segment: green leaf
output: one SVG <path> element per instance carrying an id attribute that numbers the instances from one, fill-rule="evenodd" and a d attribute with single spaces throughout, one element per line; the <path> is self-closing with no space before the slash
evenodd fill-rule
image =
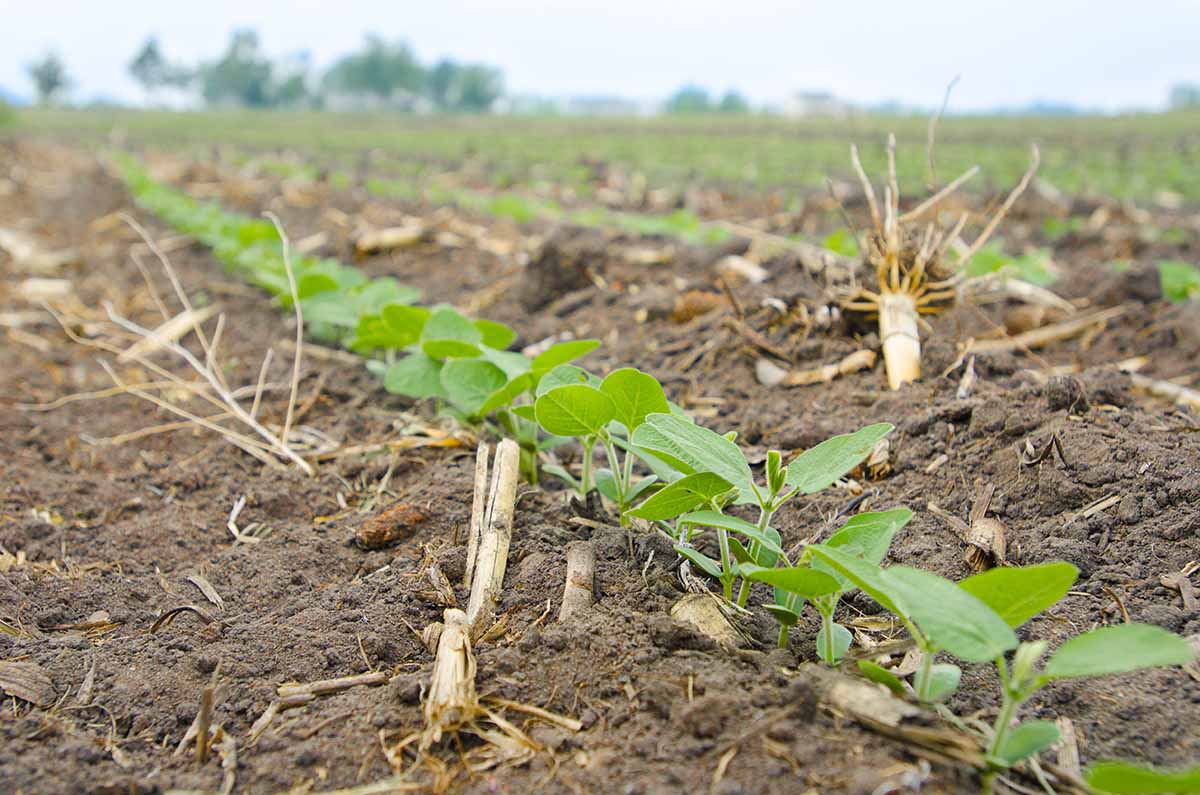
<path id="1" fill-rule="evenodd" d="M 914 514 L 908 508 L 899 508 L 888 511 L 862 513 L 851 517 L 825 542 L 825 546 L 836 548 L 850 548 L 866 561 L 877 565 L 881 564 L 890 546 L 895 533 L 909 522 Z"/>
<path id="2" fill-rule="evenodd" d="M 600 381 L 582 368 L 564 363 L 539 376 L 536 370 L 532 374 L 537 383 L 535 397 L 540 397 L 550 390 L 567 385 L 586 385 L 598 388 Z"/>
<path id="3" fill-rule="evenodd" d="M 592 472 L 596 489 L 601 495 L 614 502 L 619 502 L 619 496 L 616 478 L 611 470 L 607 468 L 598 468 Z"/>
<path id="4" fill-rule="evenodd" d="M 1182 261 L 1162 261 L 1157 263 L 1160 275 L 1161 288 L 1164 295 L 1171 301 L 1177 303 L 1182 303 L 1194 298 L 1200 298 L 1200 269 Z"/>
<path id="5" fill-rule="evenodd" d="M 1127 623 L 1093 630 L 1074 637 L 1063 644 L 1051 657 L 1042 670 L 1041 679 L 1047 681 L 1123 673 L 1149 667 L 1182 665 L 1192 661 L 1196 656 L 1187 640 L 1158 627 L 1144 624 Z"/>
<path id="6" fill-rule="evenodd" d="M 643 477 L 634 482 L 630 487 L 627 499 L 631 501 L 636 498 L 660 479 L 655 475 L 651 474 Z"/>
<path id="7" fill-rule="evenodd" d="M 581 385 L 572 385 L 554 388 L 536 400 L 534 407 L 537 421 L 548 433 L 565 436 L 582 436 L 596 434 L 613 419 L 615 409 L 610 398 L 591 386 Z"/>
<path id="8" fill-rule="evenodd" d="M 857 664 L 860 673 L 869 680 L 884 685 L 895 695 L 902 696 L 906 693 L 903 681 L 889 670 L 870 660 L 860 660 Z"/>
<path id="9" fill-rule="evenodd" d="M 427 398 L 431 397 L 446 398 L 446 393 L 441 382 L 440 375 L 442 364 L 420 353 L 413 353 L 390 366 L 384 377 L 384 386 L 387 391 L 415 398 Z"/>
<path id="10" fill-rule="evenodd" d="M 411 306 L 404 304 L 389 304 L 380 309 L 380 318 L 387 329 L 397 338 L 405 341 L 397 347 L 405 347 L 418 341 L 421 337 L 422 331 L 431 314 L 429 310 L 422 307 Z"/>
<path id="11" fill-rule="evenodd" d="M 511 410 L 513 414 L 525 420 L 532 422 L 536 422 L 536 417 L 533 405 L 520 405 L 518 406 L 514 406 Z"/>
<path id="12" fill-rule="evenodd" d="M 894 566 L 884 570 L 858 557 L 851 549 L 814 545 L 809 550 L 886 609 L 917 628 L 934 647 L 943 649 L 966 661 L 981 662 L 993 659 L 999 654 L 1017 645 L 1017 639 L 1009 626 L 986 605 L 950 581 L 927 572 L 903 566 Z"/>
<path id="13" fill-rule="evenodd" d="M 443 360 L 451 358 L 474 358 L 479 356 L 481 352 L 480 348 L 471 344 L 456 340 L 444 339 L 446 340 L 429 340 L 421 342 L 421 349 L 427 356 L 439 360 Z"/>
<path id="14" fill-rule="evenodd" d="M 309 273 L 297 279 L 297 293 L 301 300 L 314 296 L 321 293 L 337 291 L 339 287 L 338 281 L 329 274 L 321 273 Z"/>
<path id="15" fill-rule="evenodd" d="M 722 529 L 742 535 L 759 544 L 763 548 L 771 551 L 778 555 L 783 553 L 777 540 L 770 535 L 759 529 L 756 525 L 741 519 L 713 511 L 698 511 L 681 515 L 676 522 L 682 524 L 693 524 Z"/>
<path id="16" fill-rule="evenodd" d="M 901 605 L 894 602 L 883 577 L 883 570 L 875 564 L 864 560 L 854 552 L 853 548 L 838 548 L 825 545 L 812 545 L 807 548 L 817 559 L 814 563 L 821 562 L 826 564 L 836 573 L 843 577 L 852 585 L 860 589 L 887 610 L 907 622 L 911 620 L 905 608 Z"/>
<path id="17" fill-rule="evenodd" d="M 526 373 L 515 377 L 510 380 L 490 395 L 480 408 L 479 412 L 481 416 L 485 416 L 503 407 L 508 406 L 518 397 L 526 391 L 531 383 L 531 376 Z"/>
<path id="18" fill-rule="evenodd" d="M 1009 625 L 985 604 L 959 587 L 954 582 L 925 571 L 905 566 L 893 566 L 883 571 L 884 585 L 894 601 L 904 606 L 912 620 L 934 644 L 961 659 L 970 662 L 983 662 L 993 660 L 1002 653 L 1017 646 L 1018 640 Z"/>
<path id="19" fill-rule="evenodd" d="M 766 604 L 762 606 L 782 625 L 788 627 L 794 626 L 798 621 L 800 617 L 800 612 L 786 606 L 777 604 Z"/>
<path id="20" fill-rule="evenodd" d="M 840 583 L 830 575 L 804 566 L 785 568 L 766 568 L 759 566 L 746 566 L 743 574 L 747 579 L 763 582 L 810 600 L 819 596 L 837 593 L 840 589 Z"/>
<path id="21" fill-rule="evenodd" d="M 1103 760 L 1091 764 L 1084 773 L 1084 778 L 1088 785 L 1097 791 L 1117 795 L 1152 795 L 1160 793 L 1200 793 L 1200 765 L 1179 769 L 1168 769 L 1119 761 Z"/>
<path id="22" fill-rule="evenodd" d="M 749 466 L 737 445 L 712 431 L 668 413 L 656 413 L 648 415 L 644 422 L 632 434 L 631 441 L 636 447 L 644 448 L 685 474 L 697 472 L 712 472 L 730 482 L 738 491 L 737 504 L 757 501 L 752 486 L 752 476 Z"/>
<path id="23" fill-rule="evenodd" d="M 1013 628 L 1019 627 L 1035 615 L 1050 607 L 1063 598 L 1078 576 L 1078 568 L 1064 561 L 1017 568 L 995 568 L 960 581 L 959 586 L 987 605 Z"/>
<path id="24" fill-rule="evenodd" d="M 799 488 L 802 493 L 809 494 L 822 490 L 852 470 L 868 456 L 877 443 L 895 427 L 888 423 L 879 423 L 862 428 L 854 433 L 833 437 L 804 452 L 788 465 L 787 485 L 792 488 Z"/>
<path id="25" fill-rule="evenodd" d="M 1010 766 L 1031 757 L 1048 748 L 1058 741 L 1060 734 L 1057 726 L 1054 722 L 1043 720 L 1030 720 L 1019 725 L 1008 735 L 1001 748 L 997 749 L 997 756 L 1003 764 Z"/>
<path id="26" fill-rule="evenodd" d="M 453 340 L 469 344 L 476 347 L 482 343 L 483 335 L 473 322 L 459 312 L 447 307 L 443 307 L 435 310 L 430 313 L 421 331 L 421 340 Z"/>
<path id="27" fill-rule="evenodd" d="M 516 352 L 493 349 L 484 345 L 481 349 L 483 358 L 495 365 L 505 372 L 507 378 L 512 379 L 529 373 L 530 366 L 528 358 L 521 354 Z"/>
<path id="28" fill-rule="evenodd" d="M 961 680 L 961 670 L 958 666 L 951 664 L 936 664 L 931 666 L 929 677 L 929 683 L 927 687 L 927 698 L 930 703 L 941 702 L 950 696 L 958 687 Z"/>
<path id="29" fill-rule="evenodd" d="M 816 645 L 818 654 L 824 662 L 830 665 L 836 665 L 848 651 L 853 641 L 853 636 L 849 629 L 839 624 L 833 623 L 831 627 L 833 632 L 833 654 L 831 658 L 826 659 L 826 628 L 824 624 L 818 630 L 816 638 Z"/>
<path id="30" fill-rule="evenodd" d="M 732 484 L 715 474 L 705 472 L 688 475 L 668 485 L 649 497 L 635 509 L 627 512 L 634 516 L 651 521 L 666 520 L 674 518 L 696 507 L 704 504 L 713 498 L 730 490 Z"/>
<path id="31" fill-rule="evenodd" d="M 480 359 L 455 359 L 445 363 L 441 371 L 440 379 L 449 402 L 468 416 L 477 416 L 485 403 L 494 392 L 505 384 L 506 378 L 504 372 L 494 364 Z"/>
<path id="32" fill-rule="evenodd" d="M 535 371 L 544 371 L 549 370 L 559 365 L 568 363 L 583 356 L 601 345 L 600 340 L 588 339 L 586 340 L 574 340 L 557 343 L 542 353 L 533 358 L 532 367 Z"/>
<path id="33" fill-rule="evenodd" d="M 678 554 L 694 563 L 702 570 L 706 573 L 715 578 L 720 578 L 722 573 L 721 566 L 719 562 L 707 557 L 692 547 L 679 544 L 674 544 L 674 548 Z"/>
<path id="34" fill-rule="evenodd" d="M 731 554 L 734 560 L 743 565 L 739 567 L 739 575 L 745 577 L 748 571 L 752 571 L 758 568 L 763 568 L 756 563 L 755 559 L 741 542 L 739 539 L 731 537 L 728 540 Z"/>
<path id="35" fill-rule="evenodd" d="M 546 464 L 541 467 L 542 471 L 565 482 L 573 489 L 579 490 L 579 483 L 566 469 L 558 465 L 552 464 Z"/>
<path id="36" fill-rule="evenodd" d="M 623 424 L 631 432 L 643 423 L 647 415 L 654 413 L 669 413 L 670 409 L 663 389 L 659 382 L 652 376 L 634 368 L 622 368 L 611 373 L 603 381 L 599 389 L 612 399 L 616 408 L 615 419 Z"/>
<path id="37" fill-rule="evenodd" d="M 504 324 L 485 319 L 475 319 L 474 325 L 481 335 L 481 343 L 493 349 L 504 350 L 516 339 L 517 334 L 512 328 Z"/>

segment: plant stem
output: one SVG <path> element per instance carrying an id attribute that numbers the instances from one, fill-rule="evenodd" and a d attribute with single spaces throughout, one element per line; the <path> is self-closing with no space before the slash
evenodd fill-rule
<path id="1" fill-rule="evenodd" d="M 834 625 L 832 612 L 821 611 L 823 643 L 823 647 L 819 654 L 828 665 L 836 665 L 837 661 L 835 657 L 834 633 L 833 629 Z"/>
<path id="2" fill-rule="evenodd" d="M 934 655 L 931 651 L 923 648 L 921 662 L 915 678 L 916 688 L 916 695 L 919 701 L 925 702 L 929 702 L 929 690 L 931 686 L 932 670 Z"/>
<path id="3" fill-rule="evenodd" d="M 788 642 L 790 628 L 785 624 L 781 624 L 778 639 L 778 647 L 786 650 Z"/>
<path id="4" fill-rule="evenodd" d="M 726 600 L 732 600 L 733 596 L 732 588 L 734 577 L 732 570 L 732 563 L 727 530 L 718 528 L 717 533 L 721 557 L 722 573 L 721 579 Z"/>
<path id="5" fill-rule="evenodd" d="M 1010 691 L 1006 689 L 1003 695 L 1001 708 L 993 727 L 993 737 L 987 749 L 987 756 L 991 759 L 995 759 L 1006 741 L 1011 731 L 1011 724 L 1019 702 Z"/>
<path id="6" fill-rule="evenodd" d="M 773 515 L 773 511 L 769 504 L 760 505 L 760 514 L 757 525 L 759 530 L 765 532 Z M 750 582 L 743 578 L 739 591 L 737 601 L 738 607 L 745 607 L 750 593 Z M 757 560 L 760 550 L 758 542 L 752 541 L 748 550 L 752 558 Z"/>
<path id="7" fill-rule="evenodd" d="M 584 453 L 580 485 L 580 496 L 585 502 L 590 491 L 591 472 L 592 466 L 593 453 L 595 441 L 594 437 L 589 437 L 583 442 Z"/>

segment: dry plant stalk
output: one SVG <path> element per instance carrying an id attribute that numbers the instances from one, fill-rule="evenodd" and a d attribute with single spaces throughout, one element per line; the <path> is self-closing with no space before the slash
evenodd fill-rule
<path id="1" fill-rule="evenodd" d="M 423 708 L 425 727 L 420 740 L 419 748 L 422 753 L 440 741 L 444 733 L 453 732 L 474 721 L 481 711 L 475 687 L 476 663 L 471 647 L 470 628 L 467 616 L 462 610 L 451 608 L 444 611 L 443 627 L 438 641 L 436 655 L 427 698 Z"/>
<path id="2" fill-rule="evenodd" d="M 950 267 L 943 259 L 966 225 L 968 214 L 964 212 L 952 226 L 942 228 L 935 215 L 938 205 L 978 172 L 978 167 L 973 167 L 906 213 L 900 213 L 900 197 L 896 171 L 894 135 L 889 135 L 887 146 L 888 170 L 882 212 L 875 191 L 862 166 L 856 146 L 851 145 L 851 160 L 865 193 L 872 219 L 872 229 L 865 234 L 865 260 L 876 273 L 877 291 L 860 288 L 844 303 L 844 308 L 877 315 L 880 336 L 889 385 L 893 391 L 920 378 L 920 315 L 942 311 L 957 299 L 959 286 L 965 274 Z M 1039 163 L 1038 149 L 1033 147 L 1031 166 L 978 236 L 962 253 L 958 261 L 965 264 L 987 241 L 1029 183 Z M 909 226 L 932 210 L 935 216 L 920 230 Z"/>
<path id="3" fill-rule="evenodd" d="M 475 558 L 467 562 L 468 571 L 472 571 L 472 583 L 466 616 L 468 624 L 474 629 L 482 629 L 494 610 L 496 599 L 501 591 L 508 558 L 519 473 L 519 448 L 516 442 L 506 438 L 497 447 L 489 497 Z"/>
<path id="4" fill-rule="evenodd" d="M 488 494 L 488 481 L 490 446 L 486 443 L 481 443 L 477 449 L 472 508 L 468 529 L 466 561 L 462 583 L 465 588 L 471 589 L 473 571 L 483 524 L 485 507 Z"/>
<path id="5" fill-rule="evenodd" d="M 591 541 L 573 541 L 567 545 L 566 573 L 563 598 L 558 619 L 561 622 L 569 621 L 576 615 L 588 611 L 594 602 L 594 581 L 595 559 L 594 549 Z"/>
<path id="6" fill-rule="evenodd" d="M 269 387 L 265 377 L 274 351 L 267 351 L 256 384 L 233 389 L 226 383 L 218 351 L 225 318 L 219 314 L 211 339 L 202 326 L 210 312 L 195 309 L 168 257 L 137 222 L 126 216 L 125 221 L 139 234 L 158 259 L 184 311 L 172 317 L 160 300 L 146 270 L 141 271 L 165 321 L 155 330 L 148 329 L 120 315 L 108 301 L 103 304 L 111 323 L 138 338 L 134 345 L 125 349 L 106 341 L 82 337 L 74 331 L 69 320 L 50 307 L 46 307 L 73 341 L 114 355 L 121 362 L 133 362 L 161 379 L 145 383 L 126 383 L 108 361 L 100 362 L 118 388 L 97 395 L 128 393 L 137 396 L 191 424 L 213 432 L 269 466 L 282 469 L 287 461 L 311 476 L 315 468 L 293 448 L 292 435 L 303 348 L 303 319 L 286 235 L 274 217 L 283 245 L 283 259 L 290 285 L 297 326 L 287 414 L 281 429 L 270 428 L 257 418 L 263 394 Z M 220 411 L 210 416 L 198 415 L 160 393 L 180 392 L 204 401 Z M 148 358 L 159 351 L 176 358 L 199 379 L 194 381 Z M 189 332 L 194 334 L 202 350 L 203 360 L 177 341 Z M 139 431 L 137 436 L 179 428 L 178 422 Z M 249 408 L 242 402 L 249 395 L 253 395 Z"/>
<path id="7" fill-rule="evenodd" d="M 850 354 L 838 362 L 802 370 L 786 370 L 766 359 L 759 359 L 756 363 L 756 375 L 759 382 L 767 386 L 782 386 L 787 387 L 829 383 L 838 378 L 861 370 L 873 368 L 878 357 L 872 349 L 861 349 Z"/>

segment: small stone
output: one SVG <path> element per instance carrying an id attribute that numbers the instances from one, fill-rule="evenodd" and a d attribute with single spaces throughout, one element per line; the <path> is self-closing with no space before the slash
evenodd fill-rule
<path id="1" fill-rule="evenodd" d="M 1082 414 L 1088 410 L 1089 406 L 1082 382 L 1076 377 L 1069 375 L 1052 376 L 1047 384 L 1045 392 L 1049 409 L 1055 411 L 1066 409 L 1073 413 Z"/>

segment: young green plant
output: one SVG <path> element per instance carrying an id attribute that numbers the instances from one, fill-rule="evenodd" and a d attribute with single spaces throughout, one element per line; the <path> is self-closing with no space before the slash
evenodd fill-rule
<path id="1" fill-rule="evenodd" d="M 851 645 L 852 635 L 850 630 L 834 621 L 835 611 L 842 595 L 856 586 L 827 564 L 806 552 L 802 558 L 801 565 L 770 568 L 744 562 L 739 571 L 746 579 L 767 583 L 775 588 L 775 603 L 766 607 L 781 625 L 779 643 L 781 647 L 786 645 L 789 630 L 799 619 L 803 601 L 809 600 L 820 614 L 822 623 L 816 637 L 817 654 L 825 663 L 837 665 Z M 879 565 L 885 556 L 895 534 L 911 520 L 913 513 L 904 507 L 883 512 L 869 512 L 853 516 L 825 542 L 826 546 L 850 552 L 875 565 Z"/>
<path id="2" fill-rule="evenodd" d="M 559 367 L 543 379 L 534 407 L 534 414 L 541 428 L 551 434 L 579 439 L 583 452 L 581 478 L 577 481 L 561 467 L 546 467 L 548 471 L 572 484 L 583 498 L 594 488 L 616 504 L 622 523 L 626 523 L 625 511 L 634 500 L 657 481 L 657 476 L 652 474 L 635 479 L 634 464 L 635 452 L 626 441 L 646 420 L 647 416 L 671 410 L 660 383 L 651 376 L 634 368 L 624 368 L 614 371 L 601 381 L 580 368 Z M 601 445 L 610 467 L 593 471 L 593 454 L 597 444 Z"/>
<path id="3" fill-rule="evenodd" d="M 893 427 L 885 422 L 868 426 L 855 433 L 834 437 L 801 454 L 785 468 L 780 451 L 769 451 L 766 460 L 766 484 L 756 483 L 748 461 L 731 436 L 722 436 L 673 413 L 650 413 L 629 439 L 636 449 L 669 465 L 684 475 L 650 497 L 630 514 L 654 521 L 675 520 L 676 550 L 721 582 L 726 599 L 734 599 L 733 587 L 743 563 L 773 569 L 783 552 L 779 533 L 769 525 L 775 512 L 799 493 L 810 494 L 827 487 L 858 465 Z M 695 527 L 707 527 L 716 531 L 721 561 L 709 559 L 689 545 Z M 723 514 L 723 506 L 757 504 L 759 511 L 756 523 Z M 745 607 L 750 591 L 750 581 L 744 577 L 736 601 Z M 731 537 L 731 533 L 747 539 L 747 545 Z"/>
<path id="4" fill-rule="evenodd" d="M 1187 640 L 1158 627 L 1144 624 L 1126 623 L 1087 631 L 1066 641 L 1040 666 L 1049 645 L 1044 641 L 1022 641 L 1013 653 L 1011 664 L 1000 654 L 994 659 L 1002 690 L 1001 705 L 987 749 L 988 761 L 999 767 L 1009 767 L 1052 745 L 1060 737 L 1055 723 L 1038 719 L 1013 725 L 1021 705 L 1042 688 L 1056 681 L 1119 674 L 1146 668 L 1187 664 L 1196 656 Z M 1070 563 L 1057 562 L 1021 568 L 996 568 L 968 578 L 959 583 L 960 588 L 984 604 L 1014 629 L 1063 598 L 1079 573 Z"/>

